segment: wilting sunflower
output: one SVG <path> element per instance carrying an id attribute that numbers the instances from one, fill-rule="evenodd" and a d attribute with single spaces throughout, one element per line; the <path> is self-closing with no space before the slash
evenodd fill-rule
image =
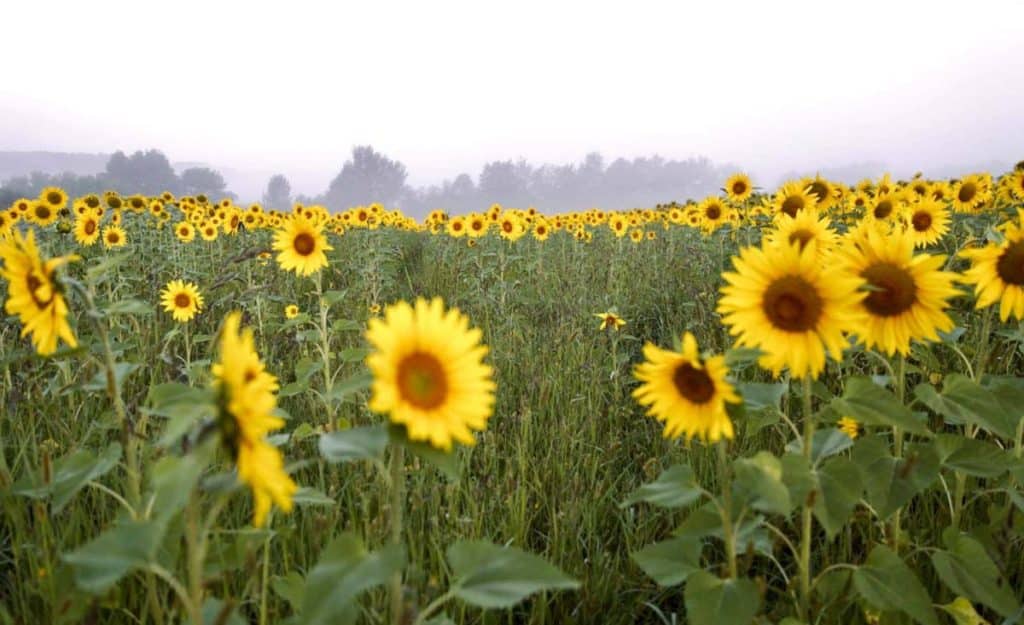
<path id="1" fill-rule="evenodd" d="M 975 285 L 976 307 L 980 309 L 990 306 L 998 301 L 1000 305 L 1000 319 L 1005 322 L 1011 315 L 1017 320 L 1024 319 L 1024 228 L 1010 222 L 1004 233 L 1004 240 L 1001 244 L 991 243 L 981 248 L 964 250 L 959 254 L 972 262 L 971 268 L 964 272 L 964 282 Z M 1019 222 L 1024 226 L 1024 209 L 1019 209 Z"/>
<path id="2" fill-rule="evenodd" d="M 293 319 L 299 315 L 299 307 L 295 304 L 290 304 L 285 307 L 284 312 L 286 319 Z"/>
<path id="3" fill-rule="evenodd" d="M 39 355 L 49 355 L 55 352 L 59 338 L 72 347 L 77 347 L 77 341 L 67 321 L 68 309 L 62 293 L 63 289 L 55 274 L 55 269 L 68 262 L 77 260 L 77 256 L 64 256 L 43 261 L 35 244 L 34 231 L 30 229 L 24 237 L 17 229 L 9 236 L 0 240 L 0 258 L 3 262 L 0 275 L 8 281 L 6 312 L 18 316 L 22 326 L 21 337 L 31 334 L 31 342 Z"/>
<path id="4" fill-rule="evenodd" d="M 102 236 L 104 245 L 107 249 L 122 247 L 127 244 L 127 236 L 124 230 L 119 225 L 110 225 L 103 229 Z"/>
<path id="5" fill-rule="evenodd" d="M 594 316 L 603 319 L 598 330 L 603 331 L 607 329 L 617 331 L 627 323 L 627 322 L 614 312 L 609 311 L 605 312 L 599 313 L 594 313 Z"/>
<path id="6" fill-rule="evenodd" d="M 196 285 L 192 283 L 187 283 L 181 280 L 173 280 L 167 284 L 161 293 L 161 302 L 166 312 L 171 312 L 174 320 L 183 323 L 190 321 L 200 312 L 204 304 L 203 299 Z"/>
<path id="7" fill-rule="evenodd" d="M 276 258 L 282 269 L 288 271 L 295 271 L 298 275 L 307 276 L 317 272 L 328 264 L 325 252 L 334 249 L 327 242 L 321 226 L 316 226 L 304 217 L 297 215 L 291 218 L 275 235 L 272 247 L 279 252 Z"/>
<path id="8" fill-rule="evenodd" d="M 781 244 L 762 248 L 750 247 L 742 249 L 738 257 L 732 257 L 735 271 L 722 274 L 726 282 L 718 308 L 731 334 L 737 336 L 737 345 L 759 348 L 763 353 L 759 364 L 777 376 L 788 366 L 793 377 L 818 376 L 825 367 L 826 351 L 838 360 L 846 343 L 843 332 L 858 320 L 857 302 L 865 296 L 859 289 L 864 280 L 834 269 L 831 263 L 821 263 L 815 250 L 795 244 Z"/>
<path id="9" fill-rule="evenodd" d="M 921 248 L 936 243 L 948 232 L 950 217 L 944 205 L 936 200 L 924 196 L 918 202 L 907 205 L 904 211 L 904 218 L 907 224 L 907 229 L 914 241 L 915 247 Z"/>
<path id="10" fill-rule="evenodd" d="M 436 448 L 449 451 L 454 441 L 471 446 L 475 441 L 472 432 L 485 429 L 493 410 L 495 385 L 492 368 L 482 362 L 488 348 L 480 344 L 481 330 L 469 328 L 469 320 L 456 309 L 446 311 L 440 297 L 429 301 L 420 298 L 412 305 L 403 301 L 387 307 L 383 318 L 370 319 L 366 336 L 373 350 L 365 361 L 373 376 L 369 406 L 375 412 L 387 414 L 393 423 L 404 425 L 410 440 L 427 442 Z"/>
<path id="11" fill-rule="evenodd" d="M 284 470 L 282 457 L 278 449 L 265 441 L 266 435 L 284 426 L 282 419 L 273 415 L 276 405 L 277 378 L 268 372 L 255 349 L 253 334 L 250 328 L 240 331 L 241 313 L 233 311 L 225 320 L 220 339 L 220 361 L 213 366 L 214 387 L 218 394 L 221 413 L 218 419 L 223 442 L 237 465 L 239 479 L 251 488 L 254 499 L 254 525 L 259 527 L 263 525 L 272 503 L 286 512 L 290 511 L 297 486 Z"/>
<path id="12" fill-rule="evenodd" d="M 743 173 L 736 173 L 729 177 L 725 184 L 724 190 L 728 198 L 735 203 L 741 203 L 750 197 L 753 192 L 753 186 L 749 177 Z"/>
<path id="13" fill-rule="evenodd" d="M 940 340 L 937 331 L 950 331 L 954 326 L 954 321 L 944 312 L 948 305 L 947 299 L 960 293 L 953 285 L 957 277 L 956 273 L 941 271 L 946 257 L 940 255 L 914 254 L 914 239 L 910 233 L 898 230 L 886 235 L 873 230 L 866 230 L 856 243 L 847 243 L 838 253 L 840 264 L 848 274 L 859 277 L 865 284 L 865 297 L 859 302 L 861 317 L 855 332 L 860 340 L 869 348 L 877 346 L 887 354 L 909 354 L 911 340 Z"/>
<path id="14" fill-rule="evenodd" d="M 727 379 L 728 371 L 724 356 L 716 356 L 706 360 L 701 359 L 695 338 L 688 332 L 683 336 L 681 353 L 663 349 L 647 342 L 642 350 L 646 361 L 635 367 L 634 376 L 643 383 L 631 393 L 638 403 L 647 407 L 647 414 L 665 423 L 664 437 L 675 438 L 684 435 L 688 438 L 697 438 L 712 442 L 733 438 L 734 432 L 732 423 L 726 411 L 726 403 L 740 403 L 741 399 Z"/>
<path id="15" fill-rule="evenodd" d="M 184 243 L 191 242 L 195 237 L 196 232 L 194 227 L 189 221 L 179 221 L 174 227 L 174 233 L 178 240 Z"/>
<path id="16" fill-rule="evenodd" d="M 75 239 L 80 245 L 90 246 L 94 245 L 99 239 L 100 233 L 99 220 L 90 211 L 84 215 L 77 218 L 75 221 L 74 233 Z"/>
<path id="17" fill-rule="evenodd" d="M 783 185 L 776 193 L 772 204 L 774 213 L 783 213 L 795 218 L 797 213 L 803 210 L 816 210 L 817 196 L 812 194 L 799 182 L 790 182 Z"/>

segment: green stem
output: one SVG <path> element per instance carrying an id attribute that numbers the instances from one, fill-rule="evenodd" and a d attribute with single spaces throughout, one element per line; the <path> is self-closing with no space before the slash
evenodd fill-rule
<path id="1" fill-rule="evenodd" d="M 805 622 L 810 622 L 811 562 L 811 552 L 812 508 L 810 501 L 806 500 L 802 503 L 799 579 L 800 599 L 800 614 Z M 813 439 L 815 427 L 812 411 L 812 393 L 811 389 L 812 381 L 810 375 L 805 375 L 802 380 L 803 394 L 803 415 L 804 421 L 803 444 L 803 454 L 809 466 L 813 457 Z"/>
<path id="2" fill-rule="evenodd" d="M 980 382 L 987 364 L 989 346 L 992 322 L 995 310 L 995 306 L 990 306 L 984 316 L 980 340 L 981 342 L 978 349 L 974 371 L 974 380 Z"/>
<path id="3" fill-rule="evenodd" d="M 194 491 L 190 497 L 186 510 L 186 540 L 188 571 L 188 608 L 193 625 L 202 625 L 202 612 L 203 596 L 202 579 L 204 555 L 204 548 L 200 524 L 200 504 L 198 496 Z"/>
<path id="4" fill-rule="evenodd" d="M 896 397 L 900 405 L 904 405 L 905 397 L 906 356 L 900 355 L 897 363 L 896 376 L 894 381 Z M 902 509 L 898 508 L 894 513 L 890 524 L 891 548 L 895 551 L 899 550 L 901 526 L 901 515 Z M 903 431 L 898 427 L 894 426 L 892 430 L 894 442 L 894 453 L 897 460 L 901 459 L 903 455 Z"/>
<path id="5" fill-rule="evenodd" d="M 718 450 L 719 478 L 721 493 L 721 502 L 720 511 L 723 530 L 723 537 L 726 549 L 726 553 L 730 578 L 735 580 L 738 576 L 738 572 L 736 556 L 735 531 L 732 519 L 731 482 L 731 474 L 728 459 L 726 440 L 722 440 L 717 444 Z"/>
<path id="6" fill-rule="evenodd" d="M 455 590 L 450 590 L 445 593 L 434 600 L 422 611 L 418 615 L 413 625 L 421 625 L 442 606 L 455 596 Z"/>
<path id="7" fill-rule="evenodd" d="M 403 518 L 405 498 L 404 446 L 397 444 L 391 458 L 390 474 L 392 499 L 391 504 L 391 543 L 400 544 L 402 540 Z M 389 592 L 391 621 L 393 625 L 400 625 L 402 621 L 402 608 L 403 604 L 402 589 L 402 572 L 397 572 L 391 577 Z"/>
<path id="8" fill-rule="evenodd" d="M 329 306 L 323 297 L 322 280 L 322 271 L 317 271 L 315 280 L 316 290 L 319 306 L 319 331 L 321 344 L 320 348 L 323 366 L 324 387 L 323 392 L 327 424 L 333 424 L 334 418 L 332 402 L 328 398 L 333 380 L 330 364 L 330 335 L 327 327 Z"/>
<path id="9" fill-rule="evenodd" d="M 268 534 L 265 540 L 262 564 L 261 586 L 260 593 L 260 602 L 259 625 L 267 625 L 268 609 L 269 564 L 270 556 L 270 546 L 271 534 Z"/>

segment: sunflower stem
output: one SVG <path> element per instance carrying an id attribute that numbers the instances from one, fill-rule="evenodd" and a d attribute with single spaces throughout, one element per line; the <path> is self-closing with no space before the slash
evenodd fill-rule
<path id="1" fill-rule="evenodd" d="M 391 544 L 400 544 L 402 539 L 403 519 L 405 492 L 404 458 L 405 450 L 403 445 L 396 444 L 391 459 L 390 473 L 391 483 Z M 402 591 L 402 572 L 397 572 L 391 577 L 389 592 L 391 621 L 392 625 L 400 625 L 402 621 L 402 606 L 403 602 Z"/>
<path id="2" fill-rule="evenodd" d="M 188 570 L 188 590 L 190 619 L 194 625 L 202 625 L 202 605 L 203 601 L 202 592 L 202 570 L 204 557 L 203 550 L 203 541 L 201 536 L 200 509 L 199 495 L 194 491 L 190 496 L 186 509 L 186 539 Z"/>
<path id="3" fill-rule="evenodd" d="M 799 579 L 800 599 L 800 614 L 804 621 L 810 622 L 811 560 L 812 505 L 809 498 L 802 503 Z M 802 450 L 805 458 L 810 465 L 813 457 L 813 440 L 815 425 L 812 413 L 812 380 L 809 374 L 802 377 L 804 426 Z"/>
<path id="4" fill-rule="evenodd" d="M 991 306 L 986 310 L 981 331 L 980 343 L 977 354 L 976 361 L 974 368 L 974 380 L 980 382 L 987 364 L 992 321 L 994 314 L 995 306 Z"/>
<path id="5" fill-rule="evenodd" d="M 735 531 L 732 520 L 731 481 L 731 474 L 728 459 L 726 439 L 721 439 L 718 444 L 718 460 L 719 478 L 721 493 L 721 504 L 720 511 L 729 572 L 729 577 L 735 580 L 738 576 L 738 572 L 736 556 Z"/>
<path id="6" fill-rule="evenodd" d="M 896 398 L 901 405 L 905 402 L 905 391 L 906 357 L 901 354 L 897 362 L 896 377 L 894 382 Z M 899 550 L 900 537 L 901 515 L 902 509 L 898 508 L 895 512 L 892 518 L 891 525 L 891 548 L 895 551 Z M 902 459 L 903 453 L 903 434 L 901 428 L 893 426 L 894 452 L 896 460 Z"/>
<path id="7" fill-rule="evenodd" d="M 323 365 L 324 388 L 323 393 L 327 425 L 332 426 L 334 418 L 333 405 L 329 398 L 332 382 L 332 376 L 330 366 L 330 336 L 327 325 L 329 306 L 323 297 L 322 278 L 322 271 L 316 271 L 315 284 L 319 307 L 319 323 L 318 327 L 321 344 L 320 348 Z"/>

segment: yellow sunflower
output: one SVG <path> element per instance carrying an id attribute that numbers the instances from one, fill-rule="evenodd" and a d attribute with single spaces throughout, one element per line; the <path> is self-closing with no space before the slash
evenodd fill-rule
<path id="1" fill-rule="evenodd" d="M 976 307 L 980 309 L 1000 302 L 1000 320 L 1005 321 L 1011 316 L 1018 320 L 1024 319 L 1024 228 L 1010 222 L 1004 232 L 1004 240 L 1001 244 L 990 243 L 981 248 L 965 250 L 959 254 L 973 263 L 970 268 L 964 272 L 964 282 L 975 285 Z M 1020 224 L 1024 224 L 1024 209 L 1018 209 Z"/>
<path id="2" fill-rule="evenodd" d="M 594 313 L 594 316 L 603 319 L 598 331 L 603 331 L 607 329 L 617 331 L 627 323 L 627 322 L 615 313 L 608 311 L 609 312 Z"/>
<path id="3" fill-rule="evenodd" d="M 200 312 L 204 304 L 203 299 L 196 285 L 192 283 L 186 283 L 181 280 L 173 280 L 167 284 L 161 293 L 161 302 L 166 312 L 171 312 L 174 320 L 183 323 L 188 322 Z"/>
<path id="4" fill-rule="evenodd" d="M 726 403 L 740 403 L 741 399 L 727 379 L 729 373 L 724 356 L 716 356 L 703 361 L 699 355 L 697 341 L 688 331 L 683 337 L 681 353 L 663 349 L 647 342 L 643 349 L 645 361 L 635 367 L 634 376 L 643 383 L 631 393 L 640 405 L 647 407 L 647 414 L 666 424 L 663 435 L 667 438 L 676 438 L 682 435 L 714 442 L 723 438 L 730 439 L 734 436 L 733 425 L 726 411 Z"/>
<path id="5" fill-rule="evenodd" d="M 699 204 L 698 209 L 701 219 L 701 228 L 708 233 L 712 232 L 722 225 L 728 222 L 731 216 L 731 212 L 724 204 L 721 199 L 715 196 L 711 196 L 706 198 Z"/>
<path id="6" fill-rule="evenodd" d="M 826 210 L 832 207 L 836 200 L 836 190 L 833 184 L 823 178 L 818 174 L 812 179 L 807 179 L 800 182 L 809 194 L 814 195 L 816 200 L 816 207 L 820 210 Z"/>
<path id="7" fill-rule="evenodd" d="M 454 238 L 459 238 L 465 236 L 467 229 L 466 221 L 465 217 L 460 216 L 456 216 L 446 222 L 446 231 L 448 235 Z"/>
<path id="8" fill-rule="evenodd" d="M 241 313 L 236 311 L 228 315 L 222 328 L 219 347 L 220 361 L 212 367 L 214 378 L 213 385 L 218 394 L 221 411 L 218 421 L 223 441 L 237 465 L 239 479 L 251 488 L 254 499 L 254 525 L 258 527 L 263 525 L 272 503 L 288 513 L 291 509 L 297 486 L 285 472 L 280 452 L 264 440 L 267 434 L 283 427 L 284 422 L 273 414 L 276 404 L 277 378 L 267 371 L 256 350 L 251 328 L 240 331 Z"/>
<path id="9" fill-rule="evenodd" d="M 991 186 L 991 177 L 986 174 L 973 174 L 964 177 L 953 186 L 950 196 L 955 211 L 962 212 L 972 212 L 984 206 L 992 199 Z"/>
<path id="10" fill-rule="evenodd" d="M 837 425 L 838 429 L 845 433 L 850 439 L 856 439 L 859 434 L 859 425 L 856 420 L 847 416 L 839 418 Z"/>
<path id="11" fill-rule="evenodd" d="M 204 221 L 199 229 L 200 235 L 204 241 L 215 241 L 218 237 L 219 229 L 217 225 L 208 221 Z"/>
<path id="12" fill-rule="evenodd" d="M 196 231 L 193 225 L 188 221 L 179 221 L 174 227 L 174 233 L 178 240 L 184 243 L 191 242 L 195 237 Z"/>
<path id="13" fill-rule="evenodd" d="M 42 227 L 51 225 L 57 221 L 58 217 L 58 211 L 46 202 L 39 201 L 32 202 L 27 214 L 27 217 L 30 222 Z"/>
<path id="14" fill-rule="evenodd" d="M 284 312 L 286 319 L 292 319 L 298 316 L 300 311 L 298 306 L 294 304 L 290 304 L 285 307 Z"/>
<path id="15" fill-rule="evenodd" d="M 938 201 L 928 197 L 923 197 L 917 202 L 906 206 L 903 212 L 908 231 L 912 236 L 915 246 L 921 248 L 936 243 L 948 232 L 950 217 L 944 205 Z"/>
<path id="16" fill-rule="evenodd" d="M 291 218 L 275 235 L 272 248 L 279 252 L 276 258 L 281 268 L 287 271 L 295 271 L 297 275 L 307 276 L 317 272 L 328 264 L 325 252 L 334 249 L 327 242 L 321 226 L 316 226 L 304 217 L 297 215 Z"/>
<path id="17" fill-rule="evenodd" d="M 776 225 L 775 229 L 765 234 L 766 241 L 772 245 L 787 244 L 799 244 L 801 248 L 811 245 L 818 252 L 822 254 L 832 249 L 838 239 L 838 234 L 831 228 L 830 219 L 826 216 L 820 217 L 812 211 L 800 211 L 794 218 L 785 213 L 779 213 L 775 220 Z"/>
<path id="18" fill-rule="evenodd" d="M 420 298 L 412 305 L 403 301 L 387 307 L 383 318 L 370 319 L 366 336 L 373 350 L 365 361 L 373 376 L 369 406 L 375 412 L 387 414 L 393 423 L 404 425 L 410 440 L 427 442 L 438 449 L 449 451 L 454 441 L 471 446 L 475 441 L 472 432 L 485 429 L 493 410 L 495 385 L 492 368 L 482 362 L 488 348 L 480 344 L 481 330 L 469 328 L 469 320 L 456 309 L 446 311 L 440 297 L 429 301 Z"/>
<path id="19" fill-rule="evenodd" d="M 55 214 L 66 207 L 68 200 L 68 196 L 65 191 L 57 187 L 46 187 L 40 193 L 38 199 L 39 202 L 49 207 L 52 211 Z"/>
<path id="20" fill-rule="evenodd" d="M 748 199 L 753 193 L 753 187 L 750 177 L 743 173 L 735 173 L 726 180 L 724 190 L 728 198 L 735 203 L 741 203 Z"/>
<path id="21" fill-rule="evenodd" d="M 122 247 L 127 244 L 127 236 L 124 230 L 119 225 L 110 225 L 103 229 L 102 236 L 104 245 L 107 249 Z"/>
<path id="22" fill-rule="evenodd" d="M 942 271 L 945 256 L 922 254 L 914 255 L 914 238 L 909 232 L 896 230 L 888 235 L 867 229 L 855 244 L 851 242 L 841 247 L 838 253 L 840 264 L 849 275 L 858 277 L 865 282 L 865 297 L 859 302 L 861 317 L 855 332 L 860 340 L 869 348 L 877 346 L 887 354 L 909 354 L 911 340 L 940 340 L 937 331 L 947 332 L 954 327 L 953 321 L 945 312 L 948 298 L 960 294 L 953 284 L 957 277 L 955 273 Z"/>
<path id="23" fill-rule="evenodd" d="M 500 236 L 505 239 L 511 241 L 515 241 L 522 237 L 526 232 L 525 224 L 522 219 L 510 213 L 507 213 L 501 216 L 498 224 Z"/>
<path id="24" fill-rule="evenodd" d="M 22 325 L 21 338 L 31 333 L 31 341 L 39 355 L 49 355 L 55 352 L 59 338 L 72 347 L 77 347 L 77 341 L 67 321 L 68 309 L 63 296 L 63 289 L 55 274 L 55 269 L 68 262 L 77 260 L 78 256 L 65 256 L 43 261 L 35 242 L 34 231 L 30 229 L 24 237 L 17 229 L 9 236 L 0 240 L 0 258 L 3 262 L 0 275 L 8 281 L 6 312 L 18 316 Z"/>
<path id="25" fill-rule="evenodd" d="M 77 242 L 82 245 L 91 246 L 95 244 L 99 239 L 100 233 L 99 220 L 90 211 L 75 220 L 74 235 Z"/>
<path id="26" fill-rule="evenodd" d="M 825 367 L 826 352 L 838 360 L 846 343 L 843 332 L 858 320 L 857 303 L 866 295 L 858 290 L 864 280 L 835 269 L 831 263 L 822 263 L 814 249 L 793 244 L 781 244 L 762 248 L 750 247 L 742 249 L 738 257 L 732 257 L 735 271 L 722 274 L 726 282 L 718 308 L 731 334 L 737 336 L 737 345 L 759 348 L 763 353 L 758 363 L 776 376 L 787 366 L 793 377 L 818 376 Z"/>
<path id="27" fill-rule="evenodd" d="M 799 182 L 790 182 L 785 184 L 777 191 L 772 204 L 774 213 L 783 213 L 795 218 L 797 213 L 803 210 L 816 210 L 817 196 L 812 194 Z"/>

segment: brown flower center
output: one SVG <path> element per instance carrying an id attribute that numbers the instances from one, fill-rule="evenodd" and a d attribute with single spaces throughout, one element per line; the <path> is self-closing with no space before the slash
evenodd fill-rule
<path id="1" fill-rule="evenodd" d="M 796 215 L 800 210 L 804 209 L 806 203 L 803 197 L 798 195 L 794 195 L 786 198 L 781 205 L 781 211 L 791 217 L 796 217 Z"/>
<path id="2" fill-rule="evenodd" d="M 44 285 L 44 281 L 32 272 L 29 272 L 26 278 L 26 285 L 29 291 L 31 297 L 38 308 L 42 309 L 49 305 L 53 298 L 53 293 L 51 288 L 50 296 L 45 300 L 40 297 L 37 290 Z"/>
<path id="3" fill-rule="evenodd" d="M 55 191 L 50 191 L 46 196 L 46 200 L 50 205 L 54 206 L 58 206 L 62 204 L 64 199 L 62 195 Z"/>
<path id="4" fill-rule="evenodd" d="M 823 312 L 823 302 L 815 287 L 799 276 L 785 276 L 776 280 L 766 289 L 762 303 L 763 311 L 774 326 L 788 332 L 803 332 L 815 328 Z"/>
<path id="5" fill-rule="evenodd" d="M 399 364 L 397 374 L 397 381 L 401 397 L 406 401 L 421 409 L 428 410 L 435 408 L 443 403 L 448 393 L 448 385 L 447 378 L 440 362 L 432 355 L 422 352 L 414 352 L 403 359 Z"/>
<path id="6" fill-rule="evenodd" d="M 106 240 L 111 244 L 115 244 L 119 242 L 120 238 L 119 234 L 116 232 L 109 232 L 106 237 Z"/>
<path id="7" fill-rule="evenodd" d="M 732 191 L 734 195 L 741 195 L 745 193 L 747 189 L 747 184 L 743 181 L 735 181 L 732 186 Z"/>
<path id="8" fill-rule="evenodd" d="M 186 293 L 181 292 L 175 295 L 174 301 L 174 305 L 178 308 L 186 309 L 190 307 L 191 303 L 191 297 Z"/>
<path id="9" fill-rule="evenodd" d="M 800 248 L 802 249 L 815 238 L 813 233 L 806 229 L 799 229 L 790 233 L 788 240 L 790 244 L 799 243 Z"/>
<path id="10" fill-rule="evenodd" d="M 1024 284 L 1024 241 L 1020 241 L 1010 245 L 999 258 L 996 265 L 996 269 L 999 276 L 1006 283 L 1020 286 Z"/>
<path id="11" fill-rule="evenodd" d="M 86 235 L 90 236 L 94 234 L 97 228 L 96 222 L 91 219 L 86 221 L 83 229 Z"/>
<path id="12" fill-rule="evenodd" d="M 716 220 L 720 218 L 721 214 L 721 207 L 716 204 L 712 204 L 706 209 L 705 213 L 708 218 L 712 220 Z"/>
<path id="13" fill-rule="evenodd" d="M 917 288 L 913 277 L 907 270 L 892 263 L 877 263 L 867 268 L 861 275 L 872 289 L 864 301 L 865 307 L 874 315 L 884 317 L 895 316 L 903 313 L 911 308 L 915 302 Z"/>
<path id="14" fill-rule="evenodd" d="M 914 229 L 918 232 L 926 232 L 931 226 L 933 222 L 931 214 L 925 211 L 918 211 L 913 216 L 911 221 Z"/>
<path id="15" fill-rule="evenodd" d="M 889 217 L 893 210 L 893 204 L 891 200 L 883 199 L 878 202 L 873 210 L 873 214 L 876 219 L 885 219 Z"/>
<path id="16" fill-rule="evenodd" d="M 306 256 L 310 255 L 315 250 L 315 239 L 311 234 L 304 232 L 296 236 L 293 242 L 293 248 L 299 255 Z"/>
<path id="17" fill-rule="evenodd" d="M 673 382 L 678 392 L 691 403 L 698 404 L 704 404 L 711 400 L 715 393 L 715 387 L 711 378 L 705 370 L 696 368 L 687 362 L 683 362 L 676 369 L 673 375 Z"/>
<path id="18" fill-rule="evenodd" d="M 49 218 L 52 213 L 48 205 L 44 204 L 37 204 L 35 208 L 34 212 L 37 218 L 41 220 L 45 220 Z"/>
<path id="19" fill-rule="evenodd" d="M 829 189 L 825 183 L 821 181 L 814 181 L 809 186 L 809 193 L 814 194 L 818 199 L 818 203 L 824 202 L 828 196 Z"/>
<path id="20" fill-rule="evenodd" d="M 972 182 L 966 182 L 961 185 L 957 195 L 960 202 L 969 202 L 973 200 L 977 193 L 977 186 Z"/>

